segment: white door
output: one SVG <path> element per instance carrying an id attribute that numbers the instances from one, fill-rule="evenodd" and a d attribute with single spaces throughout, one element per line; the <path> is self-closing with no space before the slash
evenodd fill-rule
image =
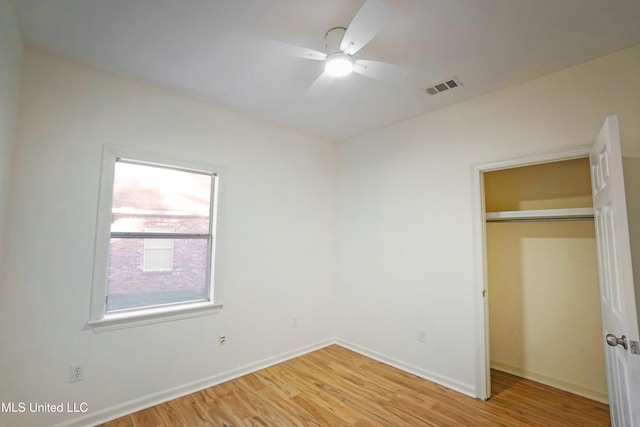
<path id="1" fill-rule="evenodd" d="M 613 426 L 640 427 L 640 356 L 638 348 L 639 334 L 636 308 L 626 203 L 619 132 L 617 116 L 610 116 L 606 120 L 590 152 L 591 175 L 594 206 L 602 308 L 605 354 L 611 417 Z"/>

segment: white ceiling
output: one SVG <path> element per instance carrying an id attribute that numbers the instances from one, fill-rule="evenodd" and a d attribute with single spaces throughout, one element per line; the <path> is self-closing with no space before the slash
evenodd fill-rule
<path id="1" fill-rule="evenodd" d="M 353 74 L 335 82 L 321 98 L 307 98 L 304 93 L 322 71 L 322 62 L 283 56 L 264 48 L 259 39 L 276 40 L 324 51 L 324 34 L 329 28 L 348 25 L 365 0 L 14 0 L 26 45 L 87 64 L 157 84 L 210 101 L 218 105 L 333 140 L 340 140 L 413 117 L 445 106 L 561 69 L 640 43 L 640 0 L 387 0 L 395 12 L 379 34 L 355 56 L 402 65 L 408 69 L 408 76 L 402 84 L 383 83 Z M 433 96 L 427 96 L 421 88 L 448 79 L 456 75 L 464 86 Z"/>

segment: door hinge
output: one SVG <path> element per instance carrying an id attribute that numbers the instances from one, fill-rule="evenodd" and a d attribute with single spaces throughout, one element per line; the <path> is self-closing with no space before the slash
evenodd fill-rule
<path id="1" fill-rule="evenodd" d="M 637 341 L 629 340 L 630 350 L 631 354 L 640 355 L 640 343 Z"/>

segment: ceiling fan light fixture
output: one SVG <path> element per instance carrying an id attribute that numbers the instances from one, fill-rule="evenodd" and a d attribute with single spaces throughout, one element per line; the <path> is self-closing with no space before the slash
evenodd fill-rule
<path id="1" fill-rule="evenodd" d="M 336 77 L 340 77 L 345 76 L 349 74 L 353 71 L 354 65 L 353 58 L 349 55 L 340 52 L 331 55 L 327 57 L 325 64 L 325 72 L 332 76 Z"/>

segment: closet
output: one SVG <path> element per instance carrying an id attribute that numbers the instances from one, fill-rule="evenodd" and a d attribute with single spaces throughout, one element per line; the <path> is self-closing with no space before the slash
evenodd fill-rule
<path id="1" fill-rule="evenodd" d="M 488 286 L 490 353 L 491 368 L 506 372 L 603 402 L 607 402 L 607 389 L 604 357 L 595 235 L 588 158 L 581 158 L 487 172 L 483 173 L 486 214 L 486 250 Z"/>

